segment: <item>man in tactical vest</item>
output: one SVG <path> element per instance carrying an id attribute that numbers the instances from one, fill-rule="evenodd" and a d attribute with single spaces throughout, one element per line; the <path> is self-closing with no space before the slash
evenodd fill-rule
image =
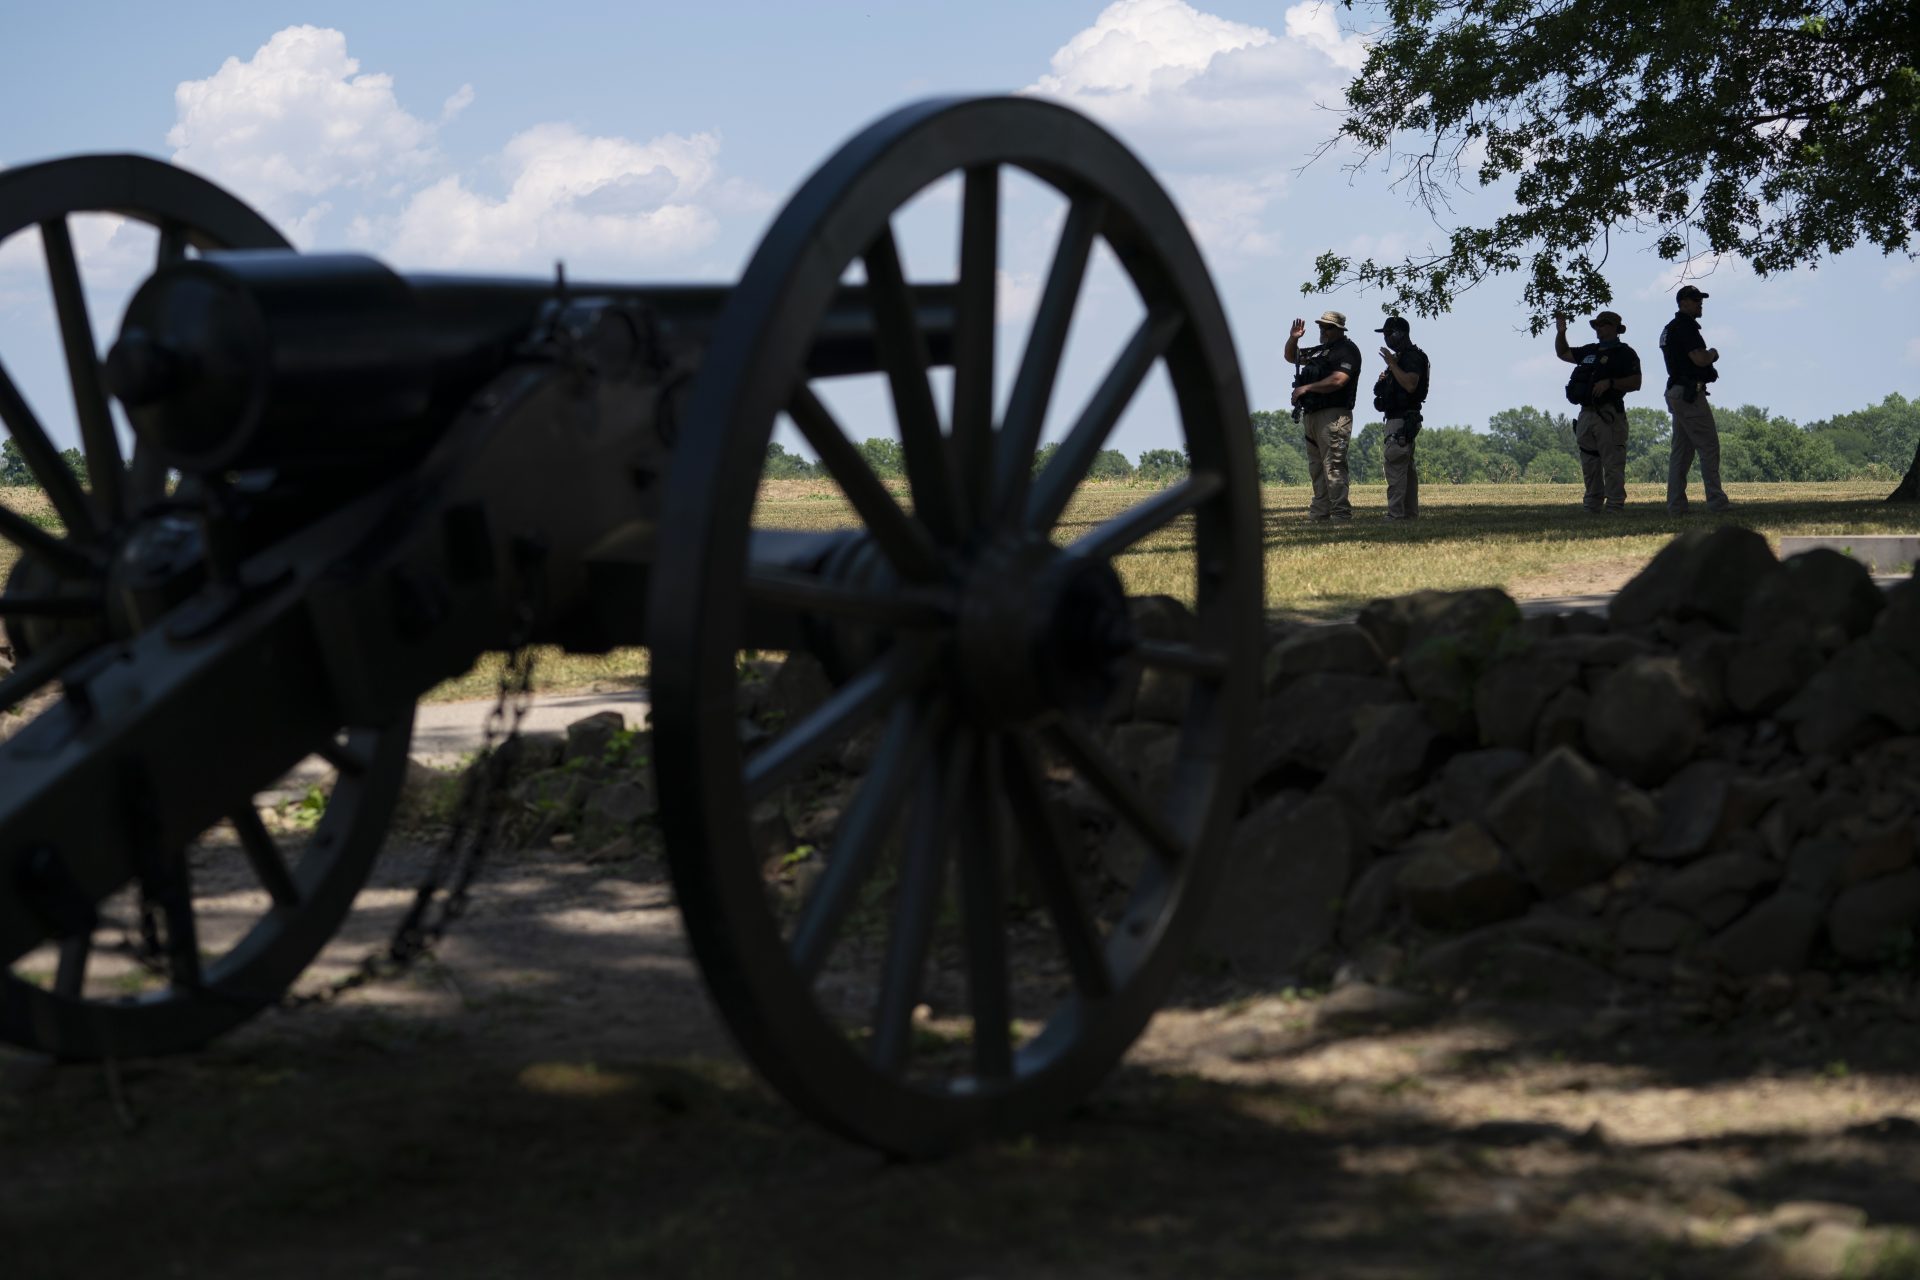
<path id="1" fill-rule="evenodd" d="M 1314 520 L 1350 520 L 1348 457 L 1361 356 L 1358 348 L 1346 335 L 1345 314 L 1327 310 L 1318 321 L 1320 344 L 1302 350 L 1297 343 L 1306 330 L 1304 320 L 1294 319 L 1285 348 L 1286 359 L 1297 367 L 1291 402 L 1301 413 L 1313 494 L 1308 517 Z"/>
<path id="2" fill-rule="evenodd" d="M 1387 519 L 1417 519 L 1419 484 L 1414 444 L 1422 425 L 1422 407 L 1429 390 L 1429 360 L 1425 353 L 1411 342 L 1409 321 L 1400 316 L 1389 316 L 1380 330 L 1386 344 L 1379 352 L 1386 364 L 1374 387 L 1374 407 L 1384 415 L 1383 461 L 1387 485 Z"/>
<path id="3" fill-rule="evenodd" d="M 1688 508 L 1687 485 L 1692 462 L 1698 455 L 1709 512 L 1724 512 L 1730 507 L 1720 479 L 1720 449 L 1715 420 L 1707 399 L 1707 384 L 1717 380 L 1717 350 L 1706 347 L 1699 322 L 1707 294 L 1687 284 L 1676 294 L 1677 315 L 1664 327 L 1659 340 L 1668 375 L 1665 396 L 1673 421 L 1668 476 L 1667 505 L 1670 514 L 1684 514 Z"/>
<path id="4" fill-rule="evenodd" d="M 1621 513 L 1625 504 L 1624 474 L 1628 427 L 1623 395 L 1642 387 L 1641 366 L 1636 352 L 1619 339 L 1626 327 L 1617 312 L 1602 311 L 1591 322 L 1596 342 L 1571 348 L 1566 339 L 1567 316 L 1556 315 L 1555 350 L 1560 359 L 1577 366 L 1566 387 L 1567 400 L 1581 407 L 1575 425 L 1575 441 L 1579 451 L 1585 486 L 1583 505 L 1589 513 Z"/>

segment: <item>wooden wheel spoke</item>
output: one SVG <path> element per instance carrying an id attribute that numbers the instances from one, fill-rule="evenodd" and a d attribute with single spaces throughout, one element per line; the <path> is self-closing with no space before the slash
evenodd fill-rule
<path id="1" fill-rule="evenodd" d="M 1213 471 L 1195 471 L 1182 481 L 1110 519 L 1076 540 L 1069 547 L 1070 553 L 1093 559 L 1110 559 L 1223 491 L 1225 487 L 1223 478 Z"/>
<path id="2" fill-rule="evenodd" d="M 939 726 L 939 714 L 915 701 L 897 705 L 875 756 L 875 764 L 837 829 L 824 872 L 805 902 L 789 948 L 794 967 L 809 981 L 816 977 L 830 952 L 861 884 L 867 880 Z"/>
<path id="3" fill-rule="evenodd" d="M 784 606 L 802 614 L 816 614 L 896 629 L 925 629 L 952 625 L 958 604 L 953 592 L 938 588 L 908 587 L 869 591 L 771 565 L 755 565 L 748 570 L 746 592 L 759 603 Z"/>
<path id="4" fill-rule="evenodd" d="M 867 527 L 869 533 L 894 567 L 910 579 L 923 581 L 940 577 L 943 571 L 940 554 L 925 528 L 904 512 L 812 390 L 803 385 L 796 390 L 788 408 L 789 416 Z"/>
<path id="5" fill-rule="evenodd" d="M 100 616 L 105 608 L 98 598 L 36 594 L 0 596 L 0 617 L 90 618 Z"/>
<path id="6" fill-rule="evenodd" d="M 365 758 L 340 739 L 327 737 L 313 752 L 331 765 L 344 777 L 358 777 L 366 772 L 367 762 Z"/>
<path id="7" fill-rule="evenodd" d="M 1156 810 L 1154 804 L 1126 774 L 1099 743 L 1079 724 L 1062 719 L 1049 728 L 1049 738 L 1068 758 L 1075 768 L 1129 826 L 1169 865 L 1179 865 L 1189 858 L 1188 846 Z"/>
<path id="8" fill-rule="evenodd" d="M 95 577 L 95 567 L 91 558 L 76 546 L 55 536 L 5 506 L 0 506 L 0 537 L 45 563 L 47 567 L 64 578 L 89 580 Z"/>
<path id="9" fill-rule="evenodd" d="M 1039 302 L 996 445 L 995 463 L 997 511 L 1004 520 L 1024 510 L 1034 456 L 1096 235 L 1105 212 L 1104 200 L 1083 196 L 1072 203 Z"/>
<path id="10" fill-rule="evenodd" d="M 124 509 L 124 464 L 108 404 L 98 350 L 95 345 L 78 264 L 66 219 L 62 216 L 39 224 L 89 475 L 100 516 L 110 525 Z"/>
<path id="11" fill-rule="evenodd" d="M 1038 763 L 1027 741 L 1016 735 L 1007 736 L 1003 771 L 1014 815 L 1021 830 L 1021 843 L 1033 866 L 1045 904 L 1079 993 L 1088 1000 L 1100 1000 L 1111 994 L 1113 985 L 1102 942 L 1081 898 L 1069 860 L 1076 844 L 1065 820 L 1048 795 Z"/>
<path id="12" fill-rule="evenodd" d="M 57 967 L 52 990 L 55 995 L 67 999 L 80 999 L 84 992 L 86 971 L 93 951 L 93 939 L 91 932 L 72 935 L 62 940 L 59 946 Z"/>
<path id="13" fill-rule="evenodd" d="M 882 707 L 895 702 L 920 682 L 931 662 L 931 653 L 900 645 L 833 692 L 830 696 L 747 762 L 743 777 L 749 805 L 756 804 L 869 721 Z"/>
<path id="14" fill-rule="evenodd" d="M 1225 677 L 1228 665 L 1226 654 L 1221 650 L 1181 642 L 1142 638 L 1135 644 L 1132 657 L 1146 666 L 1180 671 L 1205 678 L 1217 679 Z"/>
<path id="15" fill-rule="evenodd" d="M 0 710 L 13 707 L 58 678 L 62 671 L 87 648 L 86 642 L 78 639 L 69 639 L 36 652 L 14 667 L 0 682 Z"/>
<path id="16" fill-rule="evenodd" d="M 982 1079 L 1003 1080 L 1012 1074 L 1010 986 L 1008 974 L 1004 892 L 1000 846 L 991 816 L 1001 801 L 993 782 L 998 772 L 998 748 L 988 740 L 979 744 L 968 801 L 957 814 L 960 849 L 960 878 L 970 1011 L 973 1027 L 975 1071 Z"/>
<path id="17" fill-rule="evenodd" d="M 4 367 L 0 365 L 0 423 L 4 425 L 39 484 L 47 493 L 70 537 L 87 541 L 96 535 L 97 523 L 83 490 Z"/>
<path id="18" fill-rule="evenodd" d="M 1154 363 L 1165 353 L 1183 325 L 1183 317 L 1175 311 L 1151 314 L 1143 320 L 1036 482 L 1027 512 L 1028 527 L 1040 533 L 1052 529 Z"/>
<path id="19" fill-rule="evenodd" d="M 991 487 L 1000 186 L 998 165 L 970 168 L 965 173 L 960 233 L 959 276 L 953 349 L 954 376 L 951 426 L 955 460 L 964 497 L 977 519 L 984 515 Z"/>
<path id="20" fill-rule="evenodd" d="M 202 978 L 197 925 L 193 904 L 191 880 L 183 849 L 165 857 L 169 864 L 166 868 L 167 883 L 160 887 L 156 896 L 166 924 L 166 949 L 169 974 L 172 984 L 177 988 L 192 990 L 202 987 Z"/>
<path id="21" fill-rule="evenodd" d="M 920 518 L 937 536 L 952 541 L 960 531 L 958 491 L 928 377 L 929 355 L 890 226 L 876 237 L 863 256 L 874 314 L 875 342 L 889 381 L 908 479 Z"/>
<path id="22" fill-rule="evenodd" d="M 922 766 L 920 791 L 907 842 L 875 1019 L 872 1058 L 878 1069 L 896 1075 L 904 1070 L 912 1041 L 912 1012 L 918 1003 L 939 900 L 944 884 L 951 839 L 949 821 L 954 793 L 965 779 L 970 743 L 961 732 Z"/>
<path id="23" fill-rule="evenodd" d="M 181 261 L 185 259 L 189 242 L 187 228 L 177 221 L 165 220 L 158 227 L 159 236 L 156 257 L 156 270 Z"/>
<path id="24" fill-rule="evenodd" d="M 278 909 L 291 909 L 300 905 L 301 896 L 280 850 L 254 807 L 249 803 L 230 814 L 229 819 L 239 838 L 249 864 L 258 880 Z"/>

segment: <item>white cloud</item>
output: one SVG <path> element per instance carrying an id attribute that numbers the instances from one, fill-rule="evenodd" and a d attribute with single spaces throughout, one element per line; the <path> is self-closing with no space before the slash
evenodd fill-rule
<path id="1" fill-rule="evenodd" d="M 1283 236 L 1267 224 L 1268 209 L 1285 194 L 1287 178 L 1281 173 L 1246 176 L 1219 174 L 1169 175 L 1169 184 L 1196 240 L 1216 263 L 1270 255 L 1277 251 Z"/>
<path id="2" fill-rule="evenodd" d="M 1366 56 L 1361 37 L 1341 34 L 1331 5 L 1301 2 L 1285 11 L 1283 35 L 1202 12 L 1182 0 L 1117 0 L 1051 57 L 1051 74 L 1040 77 L 1023 92 L 1059 99 L 1102 120 L 1147 152 L 1149 161 L 1193 168 L 1218 168 L 1253 161 L 1300 163 L 1335 128 L 1335 117 L 1317 108 L 1338 106 L 1345 84 Z"/>
<path id="3" fill-rule="evenodd" d="M 681 261 L 714 242 L 723 215 L 760 215 L 771 202 L 759 188 L 718 172 L 719 139 L 714 134 L 664 135 L 645 141 L 586 135 L 567 123 L 538 123 L 516 134 L 473 172 L 454 171 L 437 144 L 438 131 L 476 101 L 476 87 L 465 83 L 443 101 L 437 120 L 417 118 L 400 104 L 391 75 L 363 72 L 339 30 L 300 25 L 277 32 L 248 59 L 230 58 L 207 79 L 183 82 L 176 90 L 177 122 L 168 134 L 176 162 L 209 175 L 266 213 L 299 245 L 329 240 L 328 219 L 345 224 L 347 240 L 405 267 L 549 268 L 558 257 L 575 266 L 612 268 Z M 488 184 L 503 175 L 507 190 L 495 194 Z"/>
<path id="4" fill-rule="evenodd" d="M 175 90 L 177 122 L 166 136 L 176 163 L 199 171 L 241 193 L 271 217 L 309 235 L 326 211 L 317 197 L 340 188 L 364 188 L 426 173 L 435 161 L 434 126 L 411 115 L 397 101 L 391 75 L 360 73 L 358 61 L 348 55 L 345 34 L 333 29 L 297 25 L 277 32 L 246 61 L 230 56 L 210 78 L 182 82 Z"/>
<path id="5" fill-rule="evenodd" d="M 465 110 L 475 100 L 476 94 L 474 87 L 470 84 L 463 84 L 456 92 L 448 97 L 443 104 L 440 119 L 443 124 L 452 120 Z"/>
<path id="6" fill-rule="evenodd" d="M 719 222 L 707 199 L 716 193 L 719 139 L 713 134 L 665 135 L 640 144 L 618 137 L 590 137 L 565 124 L 546 124 L 524 131 L 511 139 L 499 158 L 510 185 L 498 199 L 474 191 L 459 176 L 449 176 L 416 193 L 379 238 L 396 264 L 405 267 L 546 267 L 561 258 L 577 266 L 618 267 L 684 258 L 713 242 Z"/>

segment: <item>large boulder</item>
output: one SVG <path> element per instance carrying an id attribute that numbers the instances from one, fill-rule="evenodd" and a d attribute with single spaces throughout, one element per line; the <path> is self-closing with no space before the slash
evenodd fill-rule
<path id="1" fill-rule="evenodd" d="M 1385 672 L 1385 660 L 1371 634 L 1356 624 L 1305 627 L 1293 632 L 1267 653 L 1264 670 L 1265 686 L 1270 693 L 1276 691 L 1298 676 L 1316 673 L 1377 676 Z"/>
<path id="2" fill-rule="evenodd" d="M 1512 853 L 1532 884 L 1545 896 L 1559 896 L 1606 877 L 1627 858 L 1630 834 L 1616 802 L 1613 784 L 1582 757 L 1565 747 L 1557 748 L 1510 782 L 1488 808 L 1487 819 L 1490 830 Z"/>
<path id="3" fill-rule="evenodd" d="M 1425 590 L 1398 597 L 1372 601 L 1361 609 L 1356 622 L 1374 638 L 1383 655 L 1398 658 L 1411 648 L 1429 640 L 1448 638 L 1482 659 L 1492 654 L 1503 637 L 1521 621 L 1518 607 L 1508 594 L 1493 587 L 1451 592 Z"/>
<path id="4" fill-rule="evenodd" d="M 1680 621 L 1701 618 L 1729 631 L 1739 627 L 1749 601 L 1764 582 L 1782 570 L 1764 536 L 1739 526 L 1724 525 L 1712 530 L 1683 533 L 1661 550 L 1637 576 L 1624 586 L 1609 605 L 1609 618 L 1616 628 L 1645 627 L 1664 617 Z"/>
<path id="5" fill-rule="evenodd" d="M 1281 693 L 1263 700 L 1252 738 L 1250 780 L 1256 781 L 1290 767 L 1324 775 L 1349 750 L 1358 731 L 1358 714 L 1362 708 L 1406 701 L 1406 693 L 1398 683 L 1388 678 L 1318 673 L 1295 678 Z"/>
<path id="6" fill-rule="evenodd" d="M 1579 680 L 1580 667 L 1572 661 L 1526 652 L 1495 663 L 1480 676 L 1475 689 L 1475 714 L 1482 746 L 1531 749 L 1542 712 L 1554 698 Z"/>
<path id="7" fill-rule="evenodd" d="M 1656 795 L 1658 820 L 1653 837 L 1641 848 L 1642 856 L 1665 861 L 1685 861 L 1699 855 L 1720 832 L 1733 788 L 1735 770 L 1731 764 L 1721 761 L 1698 761 L 1683 768 Z"/>
<path id="8" fill-rule="evenodd" d="M 1689 758 L 1707 727 L 1698 691 L 1676 657 L 1642 657 L 1629 662 L 1609 675 L 1594 692 L 1585 719 L 1585 739 L 1599 761 L 1640 785 L 1653 785 L 1665 780 Z"/>
<path id="9" fill-rule="evenodd" d="M 1827 914 L 1821 898 L 1789 885 L 1776 892 L 1716 935 L 1706 948 L 1709 957 L 1734 975 L 1751 976 L 1774 972 L 1791 974 L 1805 968 Z"/>
<path id="10" fill-rule="evenodd" d="M 1439 736 L 1419 705 L 1403 703 L 1363 706 L 1355 715 L 1356 733 L 1354 742 L 1326 778 L 1327 789 L 1351 799 L 1366 812 L 1379 812 L 1395 801 L 1416 791 L 1425 781 L 1441 747 Z"/>
<path id="11" fill-rule="evenodd" d="M 1417 840 L 1396 879 L 1397 894 L 1420 924 L 1439 929 L 1467 929 L 1510 918 L 1523 912 L 1529 900 L 1527 888 L 1496 843 L 1478 823 L 1467 822 Z"/>
<path id="12" fill-rule="evenodd" d="M 1767 637 L 1792 637 L 1830 651 L 1866 633 L 1887 603 L 1881 591 L 1875 586 L 1868 570 L 1854 558 L 1829 548 L 1816 548 L 1783 561 L 1780 573 L 1767 577 L 1757 586 L 1742 615 L 1741 629 L 1751 635 Z"/>
<path id="13" fill-rule="evenodd" d="M 1301 963 L 1331 943 L 1340 922 L 1345 890 L 1366 855 L 1358 831 L 1341 803 L 1318 794 L 1296 804 L 1286 797 L 1273 799 L 1242 820 L 1236 828 L 1225 872 L 1196 945 L 1202 953 L 1226 962 L 1237 974 L 1260 981 L 1293 976 Z"/>
<path id="14" fill-rule="evenodd" d="M 1508 782 L 1532 763 L 1531 757 L 1523 751 L 1503 747 L 1462 753 L 1451 758 L 1441 770 L 1434 785 L 1437 816 L 1449 824 L 1484 820 L 1487 807 Z"/>
<path id="15" fill-rule="evenodd" d="M 1910 869 L 1894 875 L 1860 883 L 1839 894 L 1828 915 L 1828 937 L 1834 951 L 1847 960 L 1861 964 L 1888 960 L 1902 947 L 1910 958 L 1920 938 L 1920 869 Z"/>

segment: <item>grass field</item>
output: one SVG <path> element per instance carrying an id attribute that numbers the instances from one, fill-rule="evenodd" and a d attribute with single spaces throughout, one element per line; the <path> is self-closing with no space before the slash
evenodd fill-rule
<path id="1" fill-rule="evenodd" d="M 1521 596 L 1577 594 L 1583 582 L 1616 579 L 1647 559 L 1677 532 L 1725 521 L 1753 527 L 1768 536 L 1913 532 L 1920 524 L 1920 512 L 1905 504 L 1886 504 L 1884 481 L 1826 484 L 1729 486 L 1735 510 L 1723 518 L 1699 513 L 1679 520 L 1665 515 L 1662 485 L 1629 485 L 1629 510 L 1620 516 L 1590 516 L 1581 509 L 1576 485 L 1429 485 L 1422 488 L 1422 519 L 1411 523 L 1385 521 L 1383 486 L 1355 486 L 1353 523 L 1343 525 L 1305 520 L 1310 491 L 1303 487 L 1273 487 L 1263 491 L 1266 601 L 1271 612 L 1322 619 L 1350 613 L 1367 600 L 1429 587 L 1501 586 Z M 762 489 L 755 519 L 768 527 L 843 529 L 855 521 L 834 487 L 822 481 L 771 481 Z M 1115 562 L 1130 591 L 1186 596 L 1192 587 L 1188 532 L 1177 523 Z M 628 688 L 645 681 L 645 652 L 636 650 L 589 657 L 542 653 L 536 683 L 546 690 Z M 1068 538 L 1148 496 L 1149 489 L 1089 484 L 1068 509 L 1060 534 Z M 433 701 L 490 696 L 498 677 L 498 661 L 489 660 L 430 694 Z M 0 488 L 0 501 L 50 530 L 59 524 L 38 490 Z M 0 540 L 0 579 L 11 567 L 15 549 Z"/>

